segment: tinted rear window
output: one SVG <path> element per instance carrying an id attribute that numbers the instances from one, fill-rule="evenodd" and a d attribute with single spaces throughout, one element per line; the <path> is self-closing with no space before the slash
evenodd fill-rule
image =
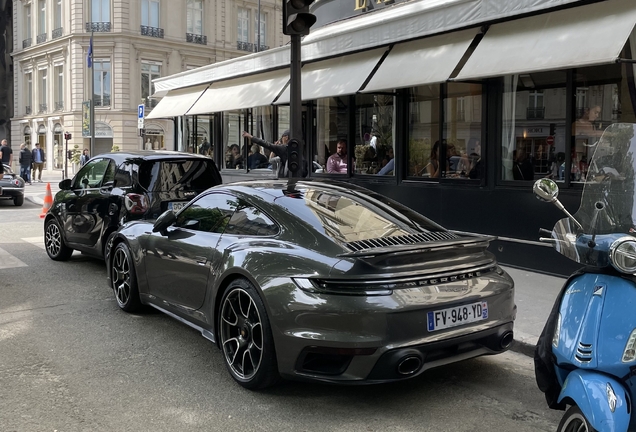
<path id="1" fill-rule="evenodd" d="M 354 191 L 321 189 L 308 187 L 293 192 L 284 191 L 281 197 L 277 198 L 276 202 L 290 210 L 296 216 L 311 224 L 319 231 L 341 242 L 349 242 L 395 236 L 401 236 L 424 232 L 434 232 L 445 231 L 445 229 L 422 215 L 388 198 L 370 191 L 363 195 Z"/>
<path id="2" fill-rule="evenodd" d="M 146 161 L 142 163 L 139 172 L 139 182 L 142 187 L 148 190 L 157 191 L 194 190 L 202 191 L 207 189 L 220 183 L 220 176 L 212 160 L 198 159 L 187 159 L 183 160 L 168 160 Z"/>

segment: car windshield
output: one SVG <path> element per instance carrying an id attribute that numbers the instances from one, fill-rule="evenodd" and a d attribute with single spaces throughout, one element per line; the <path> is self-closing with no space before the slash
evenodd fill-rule
<path id="1" fill-rule="evenodd" d="M 140 184 L 144 189 L 152 191 L 165 191 L 188 190 L 202 191 L 207 189 L 220 183 L 220 178 L 212 160 L 202 159 L 187 159 L 183 160 L 156 160 L 143 162 L 139 171 L 139 180 Z"/>
<path id="2" fill-rule="evenodd" d="M 381 195 L 368 191 L 362 192 L 343 188 L 336 189 L 304 184 L 297 185 L 295 190 L 284 190 L 281 196 L 276 199 L 277 204 L 284 206 L 298 217 L 311 224 L 317 229 L 335 240 L 346 243 L 379 238 L 408 235 L 426 232 L 446 232 L 444 228 L 412 210 Z"/>

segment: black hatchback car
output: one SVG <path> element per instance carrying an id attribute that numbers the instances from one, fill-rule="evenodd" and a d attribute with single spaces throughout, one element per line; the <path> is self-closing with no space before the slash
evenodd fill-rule
<path id="1" fill-rule="evenodd" d="M 99 155 L 88 161 L 72 179 L 66 179 L 59 183 L 60 190 L 55 196 L 53 203 L 45 218 L 45 247 L 50 259 L 61 261 L 69 259 L 74 249 L 98 258 L 105 258 L 108 243 L 117 229 L 125 222 L 138 219 L 154 219 L 168 209 L 177 211 L 200 193 L 211 187 L 221 183 L 221 176 L 213 161 L 207 157 L 193 154 L 167 151 L 136 151 L 132 152 L 116 152 Z"/>

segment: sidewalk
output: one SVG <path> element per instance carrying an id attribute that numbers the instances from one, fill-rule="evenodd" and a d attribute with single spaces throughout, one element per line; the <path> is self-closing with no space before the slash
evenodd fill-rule
<path id="1" fill-rule="evenodd" d="M 517 307 L 517 316 L 514 327 L 515 341 L 511 350 L 533 356 L 534 348 L 558 294 L 565 282 L 566 278 L 552 276 L 509 267 L 502 265 L 505 271 L 509 273 L 515 283 L 515 300 Z"/>
<path id="2" fill-rule="evenodd" d="M 30 185 L 26 183 L 25 188 L 25 199 L 37 205 L 43 205 L 44 198 L 46 193 L 46 186 L 49 182 L 51 186 L 51 190 L 53 197 L 59 190 L 59 182 L 63 179 L 63 175 L 61 171 L 54 171 L 50 172 L 42 172 L 42 183 L 34 182 Z"/>

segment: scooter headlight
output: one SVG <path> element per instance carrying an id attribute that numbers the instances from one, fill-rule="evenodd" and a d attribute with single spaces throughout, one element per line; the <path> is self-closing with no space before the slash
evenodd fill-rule
<path id="1" fill-rule="evenodd" d="M 554 332 L 552 343 L 553 347 L 557 348 L 559 344 L 560 335 L 562 318 L 561 314 L 559 314 L 558 317 Z"/>
<path id="2" fill-rule="evenodd" d="M 627 342 L 622 358 L 622 363 L 628 363 L 634 361 L 636 358 L 636 329 L 634 329 L 631 334 Z"/>
<path id="3" fill-rule="evenodd" d="M 636 240 L 632 237 L 622 237 L 612 243 L 610 247 L 610 260 L 613 266 L 619 271 L 625 273 L 632 274 L 636 273 Z"/>

